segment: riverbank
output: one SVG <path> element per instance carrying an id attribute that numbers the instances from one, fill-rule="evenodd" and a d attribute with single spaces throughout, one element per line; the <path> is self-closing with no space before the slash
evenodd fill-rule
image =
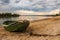
<path id="1" fill-rule="evenodd" d="M 33 21 L 35 22 L 30 22 L 30 24 L 26 31 L 22 33 L 18 32 L 9 32 L 5 30 L 1 25 L 0 28 L 0 40 L 60 40 L 60 34 L 59 36 L 60 32 L 60 16 L 55 17 L 41 20 Z"/>

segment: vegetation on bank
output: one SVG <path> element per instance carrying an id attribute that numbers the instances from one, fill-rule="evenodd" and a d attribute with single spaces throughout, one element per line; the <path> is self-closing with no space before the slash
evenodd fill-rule
<path id="1" fill-rule="evenodd" d="M 0 18 L 4 18 L 15 17 L 19 17 L 21 15 L 17 14 L 7 13 L 0 13 Z"/>
<path id="2" fill-rule="evenodd" d="M 59 14 L 56 14 L 56 16 L 60 16 L 60 12 Z"/>

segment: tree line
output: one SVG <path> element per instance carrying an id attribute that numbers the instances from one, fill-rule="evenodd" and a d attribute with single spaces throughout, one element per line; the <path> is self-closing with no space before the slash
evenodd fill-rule
<path id="1" fill-rule="evenodd" d="M 0 13 L 0 18 L 1 18 L 5 17 L 3 18 L 8 17 L 19 17 L 21 15 L 17 14 L 7 13 Z"/>

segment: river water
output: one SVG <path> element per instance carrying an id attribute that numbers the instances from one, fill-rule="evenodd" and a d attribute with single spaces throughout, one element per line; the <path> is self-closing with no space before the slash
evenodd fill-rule
<path id="1" fill-rule="evenodd" d="M 27 20 L 32 21 L 39 20 L 47 18 L 53 18 L 50 16 L 18 16 L 20 17 L 16 17 L 8 18 L 0 18 L 0 25 L 2 25 L 4 21 L 9 20 L 17 20 L 15 21 L 22 20 Z"/>

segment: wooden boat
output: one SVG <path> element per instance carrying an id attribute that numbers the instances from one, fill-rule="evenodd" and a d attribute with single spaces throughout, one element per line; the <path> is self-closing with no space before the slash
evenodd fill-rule
<path id="1" fill-rule="evenodd" d="M 25 31 L 27 27 L 28 27 L 30 22 L 26 20 L 22 21 L 24 22 L 14 22 L 6 27 L 4 27 L 7 31 L 14 32 L 21 32 Z"/>
<path id="2" fill-rule="evenodd" d="M 8 25 L 12 23 L 16 22 L 18 21 L 10 21 L 8 20 L 6 21 L 2 24 Z"/>

